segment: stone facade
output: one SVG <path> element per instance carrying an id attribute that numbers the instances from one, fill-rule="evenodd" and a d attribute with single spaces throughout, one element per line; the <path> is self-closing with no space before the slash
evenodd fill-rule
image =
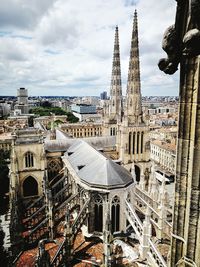
<path id="1" fill-rule="evenodd" d="M 176 145 L 173 143 L 168 143 L 163 141 L 155 140 L 153 141 L 152 141 L 150 145 L 151 149 L 151 154 L 150 156 L 152 160 L 162 168 L 172 173 L 173 174 L 175 174 L 176 155 Z"/>
<path id="2" fill-rule="evenodd" d="M 93 137 L 98 136 L 102 136 L 102 126 L 101 124 L 93 123 L 77 123 L 75 124 L 64 124 L 60 125 L 60 129 L 64 132 L 70 137 L 76 138 Z"/>
<path id="3" fill-rule="evenodd" d="M 43 192 L 43 184 L 44 178 L 46 171 L 46 161 L 44 148 L 43 141 L 43 133 L 35 129 L 30 130 L 18 130 L 14 136 L 13 134 L 13 142 L 11 150 L 11 171 L 10 176 L 11 188 L 15 191 L 11 193 L 17 193 L 19 198 L 34 197 L 41 196 Z"/>
<path id="4" fill-rule="evenodd" d="M 200 23 L 199 19 L 200 7 L 200 1 L 195 1 L 177 1 L 177 11 L 175 25 L 168 28 L 164 35 L 163 44 L 163 49 L 167 52 L 168 58 L 159 60 L 159 68 L 167 74 L 173 74 L 177 69 L 180 62 L 180 82 L 179 105 L 179 118 L 177 148 L 176 173 L 175 190 L 175 196 L 171 250 L 171 254 L 169 266 L 200 266 L 200 212 L 199 208 L 200 198 L 200 170 L 199 166 L 200 154 L 200 149 L 199 145 L 200 141 L 199 127 L 200 123 L 199 109 L 200 101 L 200 49 Z"/>

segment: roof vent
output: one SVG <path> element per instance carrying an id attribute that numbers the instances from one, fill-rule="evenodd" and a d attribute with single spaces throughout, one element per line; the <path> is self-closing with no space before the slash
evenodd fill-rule
<path id="1" fill-rule="evenodd" d="M 78 170 L 80 170 L 86 165 L 81 165 L 77 166 L 78 168 Z"/>

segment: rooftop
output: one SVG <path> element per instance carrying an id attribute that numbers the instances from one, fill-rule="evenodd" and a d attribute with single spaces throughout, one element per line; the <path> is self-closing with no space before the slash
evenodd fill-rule
<path id="1" fill-rule="evenodd" d="M 123 167 L 114 162 L 110 159 L 98 151 L 93 147 L 82 140 L 80 140 L 73 143 L 66 152 L 64 157 L 68 160 L 82 182 L 92 187 L 107 189 L 123 188 L 129 185 L 129 184 L 133 183 L 133 179 L 131 174 Z"/>

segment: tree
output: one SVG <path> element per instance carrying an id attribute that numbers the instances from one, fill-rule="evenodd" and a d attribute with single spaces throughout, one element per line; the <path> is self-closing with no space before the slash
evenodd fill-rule
<path id="1" fill-rule="evenodd" d="M 41 107 L 49 107 L 47 108 L 52 107 L 52 104 L 48 101 L 43 101 L 45 102 L 41 102 Z"/>

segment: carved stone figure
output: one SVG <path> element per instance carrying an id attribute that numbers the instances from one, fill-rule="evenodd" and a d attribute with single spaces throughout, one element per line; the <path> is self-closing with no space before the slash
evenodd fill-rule
<path id="1" fill-rule="evenodd" d="M 182 56 L 188 57 L 192 57 L 196 56 L 200 54 L 200 0 L 183 1 L 177 0 L 177 9 L 175 25 L 169 27 L 164 34 L 162 46 L 163 50 L 168 54 L 168 58 L 161 58 L 158 64 L 159 69 L 163 71 L 167 74 L 173 74 L 177 71 L 179 62 L 180 63 Z M 189 19 L 187 25 L 184 23 L 187 9 L 189 13 Z"/>

